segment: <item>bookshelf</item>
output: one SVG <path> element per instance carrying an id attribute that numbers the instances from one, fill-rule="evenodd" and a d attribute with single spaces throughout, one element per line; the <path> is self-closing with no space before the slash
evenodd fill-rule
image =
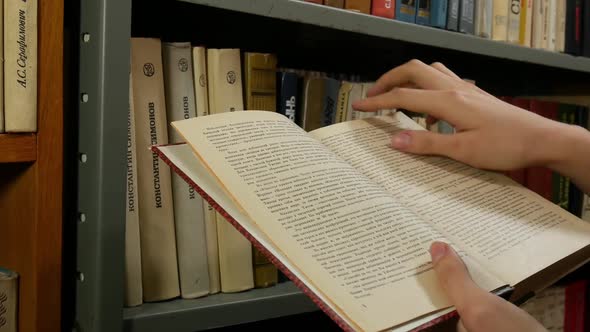
<path id="1" fill-rule="evenodd" d="M 515 95 L 572 95 L 590 88 L 590 59 L 526 48 L 482 39 L 457 33 L 393 21 L 292 0 L 202 0 L 166 1 L 99 0 L 81 3 L 76 45 L 79 50 L 78 95 L 85 92 L 89 97 L 87 101 L 77 99 L 79 114 L 77 152 L 87 156 L 86 162 L 78 164 L 77 211 L 85 220 L 76 224 L 76 269 L 82 277 L 76 283 L 76 326 L 82 331 L 196 331 L 234 325 L 319 310 L 291 283 L 234 294 L 219 294 L 193 300 L 175 300 L 147 304 L 133 308 L 123 308 L 124 199 L 126 124 L 130 36 L 154 36 L 173 41 L 189 41 L 214 47 L 236 47 L 246 50 L 276 53 L 282 66 L 355 73 L 374 79 L 386 70 L 416 57 L 426 62 L 441 61 L 463 77 L 475 79 L 479 86 L 495 94 Z M 507 78 L 506 73 L 515 73 Z"/>
<path id="2" fill-rule="evenodd" d="M 0 134 L 0 265 L 19 273 L 19 290 L 18 321 L 19 331 L 61 331 L 62 250 L 63 158 L 63 114 L 62 58 L 63 46 L 63 0 L 46 0 L 39 1 L 38 14 L 38 73 L 37 77 L 38 91 L 37 99 L 38 131 L 32 134 Z"/>

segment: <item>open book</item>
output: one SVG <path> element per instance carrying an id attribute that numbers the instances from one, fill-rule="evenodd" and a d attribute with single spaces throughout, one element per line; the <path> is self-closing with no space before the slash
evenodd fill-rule
<path id="1" fill-rule="evenodd" d="M 489 292 L 513 287 L 511 299 L 517 300 L 546 287 L 590 259 L 590 225 L 503 175 L 473 168 L 446 158 L 409 155 L 392 149 L 389 145 L 391 134 L 405 128 L 422 129 L 402 113 L 335 124 L 307 133 L 280 114 L 262 111 L 246 111 L 220 114 L 173 122 L 173 126 L 184 138 L 187 144 L 152 147 L 154 151 L 203 196 L 345 330 L 363 331 L 406 330 L 426 325 L 453 315 L 453 309 L 440 287 L 432 267 L 428 250 L 434 240 L 449 242 L 462 257 L 475 281 Z"/>

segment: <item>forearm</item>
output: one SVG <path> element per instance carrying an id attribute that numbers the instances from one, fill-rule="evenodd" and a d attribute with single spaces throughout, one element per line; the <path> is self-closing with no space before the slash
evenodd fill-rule
<path id="1" fill-rule="evenodd" d="M 590 193 L 590 132 L 584 128 L 577 126 L 561 124 L 552 129 L 538 141 L 546 143 L 533 148 L 547 150 L 546 160 L 542 164 L 561 174 L 570 178 L 580 189 L 586 193 Z"/>

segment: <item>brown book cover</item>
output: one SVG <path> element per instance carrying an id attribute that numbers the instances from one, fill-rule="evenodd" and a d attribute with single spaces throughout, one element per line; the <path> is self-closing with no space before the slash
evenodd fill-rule
<path id="1" fill-rule="evenodd" d="M 345 0 L 345 9 L 350 10 L 357 11 L 366 14 L 370 14 L 371 12 L 371 0 Z"/>

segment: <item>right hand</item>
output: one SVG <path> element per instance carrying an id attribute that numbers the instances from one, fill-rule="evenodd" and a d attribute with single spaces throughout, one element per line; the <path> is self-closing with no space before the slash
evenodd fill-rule
<path id="1" fill-rule="evenodd" d="M 358 111 L 376 111 L 380 109 L 400 108 L 427 114 L 430 117 L 447 121 L 456 128 L 457 133 L 450 135 L 441 134 L 425 131 L 401 131 L 392 138 L 392 146 L 399 150 L 411 153 L 446 156 L 478 168 L 503 171 L 539 165 L 548 165 L 559 160 L 562 156 L 543 145 L 557 139 L 568 125 L 553 121 L 505 102 L 485 92 L 474 85 L 463 80 L 440 63 L 436 63 L 429 66 L 416 59 L 393 69 L 379 78 L 364 100 L 357 101 L 352 106 Z"/>

